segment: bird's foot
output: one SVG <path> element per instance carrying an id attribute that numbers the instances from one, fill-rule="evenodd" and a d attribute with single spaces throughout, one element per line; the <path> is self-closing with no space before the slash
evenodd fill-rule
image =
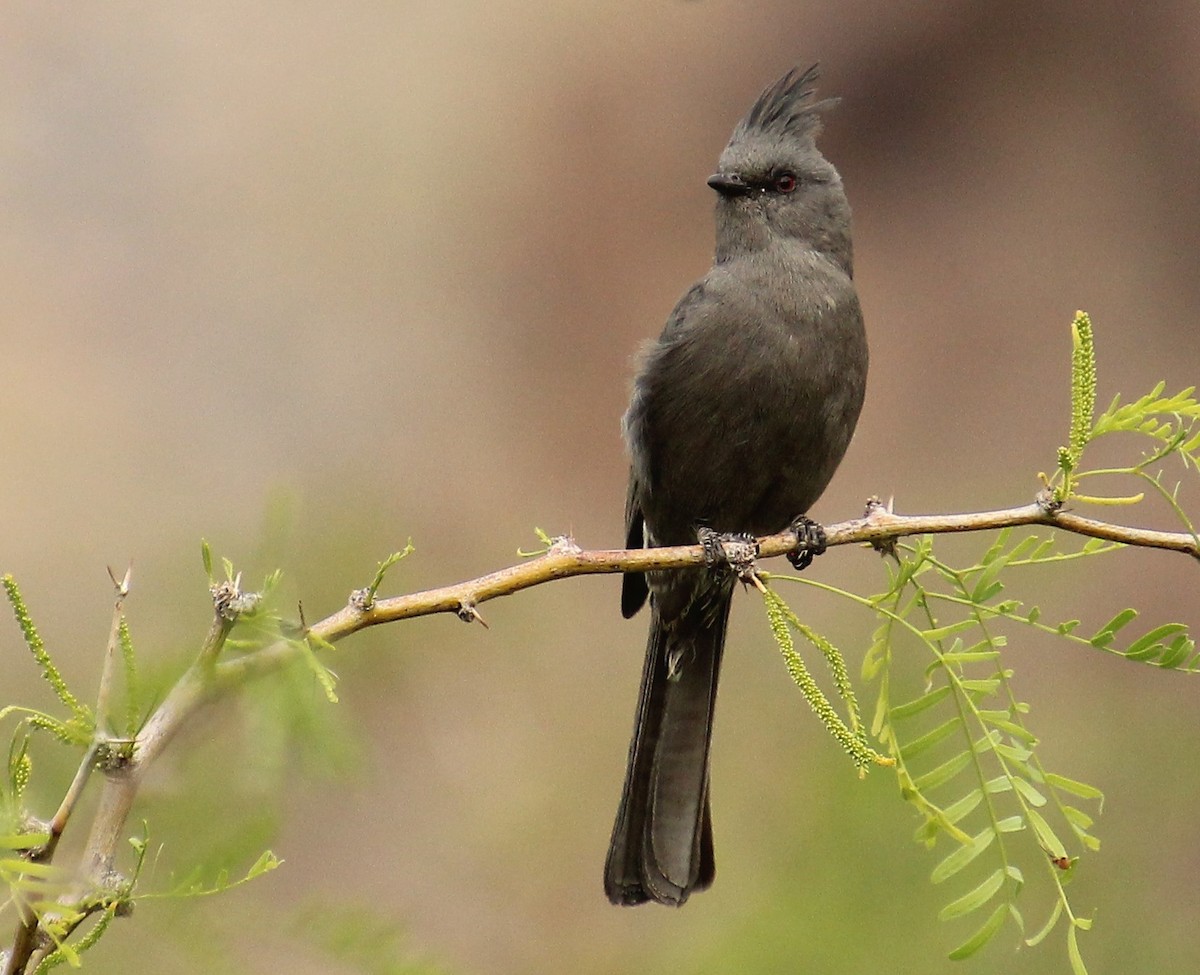
<path id="1" fill-rule="evenodd" d="M 697 531 L 698 540 L 704 549 L 706 565 L 711 569 L 726 567 L 733 571 L 742 583 L 750 583 L 754 580 L 755 560 L 760 552 L 757 540 L 753 535 L 744 533 L 719 533 L 707 527 L 700 527 Z"/>
<path id="2" fill-rule="evenodd" d="M 790 528 L 796 536 L 796 549 L 786 554 L 787 558 L 797 571 L 802 571 L 808 567 L 816 556 L 824 553 L 827 546 L 827 539 L 825 531 L 821 525 L 804 515 L 800 515 L 791 522 Z"/>

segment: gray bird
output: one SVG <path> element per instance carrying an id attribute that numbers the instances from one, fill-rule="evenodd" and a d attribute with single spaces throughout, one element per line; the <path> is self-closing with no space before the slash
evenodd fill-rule
<path id="1" fill-rule="evenodd" d="M 644 351 L 623 425 L 632 468 L 626 504 L 627 547 L 686 545 L 716 533 L 765 535 L 793 527 L 818 550 L 823 536 L 803 517 L 827 486 L 850 441 L 864 397 L 869 352 L 852 275 L 850 211 L 838 173 L 815 147 L 820 111 L 833 103 L 812 99 L 818 69 L 794 70 L 764 91 L 735 129 L 708 184 L 718 193 L 714 266 L 678 301 L 659 339 Z M 605 893 L 614 904 L 633 905 L 651 900 L 676 906 L 713 882 L 714 864 L 709 792 L 709 754 L 715 698 L 735 575 L 715 560 L 703 569 L 624 575 L 621 611 L 629 618 L 650 598 L 651 624 L 627 773 L 605 869 Z"/>

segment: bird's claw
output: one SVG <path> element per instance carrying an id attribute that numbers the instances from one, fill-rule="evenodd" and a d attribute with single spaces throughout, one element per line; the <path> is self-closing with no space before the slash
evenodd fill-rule
<path id="1" fill-rule="evenodd" d="M 827 539 L 825 531 L 821 525 L 804 515 L 800 515 L 791 522 L 790 528 L 796 536 L 796 549 L 787 553 L 787 558 L 797 571 L 802 571 L 808 567 L 816 556 L 824 553 L 827 546 Z"/>
<path id="2" fill-rule="evenodd" d="M 741 582 L 750 582 L 754 575 L 755 561 L 760 552 L 757 540 L 753 535 L 744 533 L 719 533 L 707 527 L 702 527 L 697 530 L 698 540 L 704 549 L 706 566 L 711 569 L 724 566 L 732 570 Z"/>

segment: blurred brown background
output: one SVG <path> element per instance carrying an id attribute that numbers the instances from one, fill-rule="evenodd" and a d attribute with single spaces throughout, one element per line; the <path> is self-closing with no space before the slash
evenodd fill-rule
<path id="1" fill-rule="evenodd" d="M 618 430 L 635 350 L 711 258 L 711 198 L 704 182 L 734 123 L 759 90 L 795 63 L 823 61 L 822 93 L 843 97 L 821 143 L 848 185 L 874 371 L 856 443 L 816 515 L 830 521 L 858 514 L 868 494 L 896 495 L 900 511 L 964 510 L 1026 502 L 1065 434 L 1070 315 L 1090 310 L 1100 344 L 1101 398 L 1197 381 L 1200 11 L 1194 3 L 657 2 L 215 3 L 6 4 L 0 34 L 0 271 L 4 301 L 0 381 L 0 569 L 14 573 L 76 686 L 94 686 L 110 610 L 105 565 L 136 561 L 133 631 L 146 658 L 178 662 L 204 632 L 208 602 L 196 547 L 202 535 L 256 578 L 278 563 L 311 619 L 332 610 L 411 534 L 419 551 L 389 578 L 390 592 L 447 583 L 511 562 L 539 526 L 597 548 L 618 544 L 626 469 Z M 620 785 L 645 628 L 619 619 L 615 577 L 558 583 L 485 608 L 490 630 L 433 618 L 347 642 L 332 663 L 343 679 L 335 720 L 361 739 L 339 781 L 296 767 L 282 781 L 258 782 L 231 706 L 179 743 L 147 799 L 182 824 L 151 820 L 154 839 L 183 856 L 241 829 L 239 816 L 282 788 L 282 834 L 264 839 L 288 864 L 244 891 L 196 908 L 221 934 L 149 901 L 96 951 L 94 971 L 349 971 L 316 954 L 288 918 L 336 904 L 403 921 L 411 947 L 463 973 L 1066 971 L 1062 938 L 1015 955 L 1013 929 L 964 967 L 943 958 L 967 932 L 934 919 L 951 894 L 927 882 L 936 858 L 909 842 L 914 820 L 885 772 L 860 783 L 789 684 L 752 598 L 739 602 L 713 752 L 719 882 L 680 911 L 612 909 L 602 897 L 599 875 Z M 1014 640 L 1010 655 L 1048 766 L 1105 788 L 1104 846 L 1071 889 L 1077 909 L 1098 919 L 1083 943 L 1092 974 L 1200 971 L 1195 894 L 1200 728 L 1193 681 L 1051 642 Z M 1092 568 L 1034 578 L 1026 595 L 1098 624 L 1126 605 L 1196 625 L 1196 566 L 1164 554 L 1124 553 Z M 794 600 L 858 662 L 871 623 L 804 589 Z M 50 706 L 13 626 L 0 629 L 3 698 Z M 817 563 L 819 577 L 870 593 L 884 584 L 875 555 L 840 550 Z M 181 771 L 202 764 L 213 774 L 200 796 L 180 784 Z"/>

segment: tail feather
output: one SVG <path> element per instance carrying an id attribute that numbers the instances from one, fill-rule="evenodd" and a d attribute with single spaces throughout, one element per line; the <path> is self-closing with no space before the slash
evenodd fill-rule
<path id="1" fill-rule="evenodd" d="M 705 612 L 688 613 L 667 627 L 657 610 L 653 612 L 633 738 L 631 743 L 625 785 L 617 815 L 605 871 L 605 891 L 612 903 L 631 905 L 651 900 L 680 906 L 692 892 L 709 887 L 715 872 L 708 787 L 708 762 L 716 691 L 731 598 L 727 591 Z"/>

